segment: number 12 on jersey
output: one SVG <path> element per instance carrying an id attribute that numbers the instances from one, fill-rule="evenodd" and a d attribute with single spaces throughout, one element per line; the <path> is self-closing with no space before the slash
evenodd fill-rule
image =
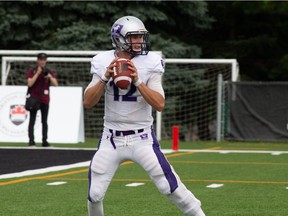
<path id="1" fill-rule="evenodd" d="M 119 95 L 119 89 L 115 84 L 114 82 L 110 82 L 110 86 L 113 86 L 114 94 L 114 101 L 119 101 L 120 99 L 120 97 L 122 97 L 122 101 L 132 102 L 136 102 L 137 100 L 137 96 L 133 96 L 133 95 L 137 90 L 136 86 L 132 83 L 131 82 L 130 90 L 124 95 Z"/>

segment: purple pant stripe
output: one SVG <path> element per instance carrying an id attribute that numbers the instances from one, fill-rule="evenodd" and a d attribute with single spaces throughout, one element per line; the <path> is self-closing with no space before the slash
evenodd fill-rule
<path id="1" fill-rule="evenodd" d="M 172 193 L 177 189 L 178 185 L 177 180 L 173 172 L 169 163 L 162 152 L 161 152 L 159 143 L 156 137 L 153 128 L 151 134 L 153 138 L 153 149 L 155 153 L 167 180 L 170 186 L 170 192 Z"/>
<path id="2" fill-rule="evenodd" d="M 92 201 L 90 195 L 91 181 L 91 163 L 90 163 L 88 175 L 88 199 L 91 203 Z"/>

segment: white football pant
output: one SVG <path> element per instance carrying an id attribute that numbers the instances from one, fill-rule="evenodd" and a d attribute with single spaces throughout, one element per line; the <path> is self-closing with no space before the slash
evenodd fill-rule
<path id="1" fill-rule="evenodd" d="M 154 183 L 162 194 L 167 195 L 170 200 L 177 205 L 184 214 L 190 216 L 206 216 L 201 209 L 201 203 L 184 185 L 162 152 L 154 132 L 151 128 L 146 128 L 142 132 L 125 136 L 105 128 L 99 142 L 98 149 L 91 162 L 89 172 L 88 208 L 89 216 L 104 216 L 102 199 L 103 200 L 108 187 L 117 169 L 122 162 L 130 160 L 140 165 L 148 174 L 150 178 Z"/>

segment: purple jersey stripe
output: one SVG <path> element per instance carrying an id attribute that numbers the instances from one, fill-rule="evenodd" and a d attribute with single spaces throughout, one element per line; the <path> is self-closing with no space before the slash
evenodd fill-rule
<path id="1" fill-rule="evenodd" d="M 173 172 L 169 163 L 163 153 L 161 152 L 159 143 L 156 137 L 153 129 L 150 130 L 152 131 L 151 133 L 153 140 L 153 149 L 156 155 L 160 165 L 168 182 L 170 186 L 170 192 L 172 193 L 177 189 L 178 185 L 177 180 Z"/>

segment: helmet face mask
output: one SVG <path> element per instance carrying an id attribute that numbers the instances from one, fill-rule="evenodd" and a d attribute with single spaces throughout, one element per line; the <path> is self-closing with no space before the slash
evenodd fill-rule
<path id="1" fill-rule="evenodd" d="M 112 44 L 117 50 L 121 51 L 125 51 L 129 53 L 134 56 L 137 55 L 146 55 L 148 54 L 150 45 L 149 40 L 149 34 L 141 20 L 135 17 L 131 16 L 126 16 L 117 20 L 113 25 L 111 29 L 111 34 Z M 134 37 L 139 38 L 142 40 L 138 39 L 135 41 Z M 134 48 L 137 47 L 137 49 Z"/>
<path id="2" fill-rule="evenodd" d="M 130 54 L 135 55 L 147 55 L 149 51 L 149 33 L 147 32 L 128 32 L 125 37 L 126 41 L 126 43 L 128 46 L 129 51 L 127 50 Z M 136 37 L 141 38 L 141 41 L 133 42 L 133 37 Z M 137 49 L 133 48 L 135 47 L 139 47 Z"/>

